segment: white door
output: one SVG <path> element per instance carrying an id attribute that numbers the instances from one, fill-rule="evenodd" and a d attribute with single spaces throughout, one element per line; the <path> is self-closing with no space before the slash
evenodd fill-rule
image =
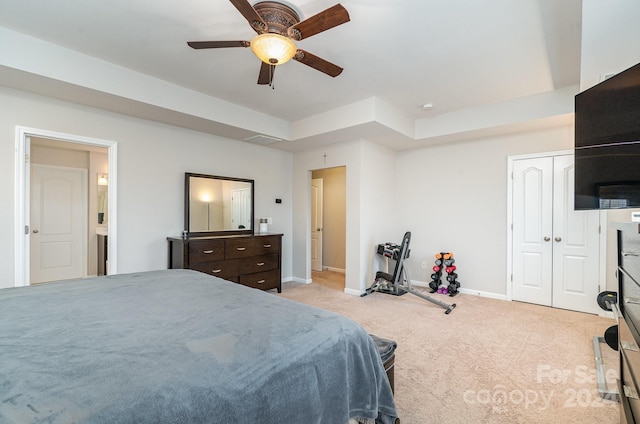
<path id="1" fill-rule="evenodd" d="M 315 271 L 323 271 L 322 267 L 323 225 L 323 178 L 312 179 L 311 194 L 311 268 Z"/>
<path id="2" fill-rule="evenodd" d="M 554 158 L 553 259 L 554 266 L 553 285 L 553 307 L 594 313 L 598 291 L 599 257 L 599 211 L 574 211 L 574 158 L 572 154 Z"/>
<path id="3" fill-rule="evenodd" d="M 232 190 L 232 228 L 237 229 L 247 229 L 251 228 L 251 189 L 238 189 L 236 190 Z"/>
<path id="4" fill-rule="evenodd" d="M 513 275 L 513 299 L 549 306 L 552 306 L 552 247 L 551 238 L 552 234 L 553 162 L 551 158 L 536 158 L 538 159 L 520 160 L 514 161 L 513 168 Z"/>
<path id="5" fill-rule="evenodd" d="M 35 283 L 85 277 L 87 264 L 86 253 L 87 227 L 87 173 L 86 169 L 69 168 L 35 164 L 31 164 L 30 231 L 30 283 Z"/>
<path id="6" fill-rule="evenodd" d="M 559 156 L 517 160 L 513 162 L 513 253 L 513 299 L 549 306 L 594 313 L 598 288 L 599 216 L 598 211 L 573 211 L 574 175 L 573 154 Z"/>

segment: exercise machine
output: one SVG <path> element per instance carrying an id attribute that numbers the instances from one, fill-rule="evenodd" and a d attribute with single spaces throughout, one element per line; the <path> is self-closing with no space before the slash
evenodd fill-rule
<path id="1" fill-rule="evenodd" d="M 429 296 L 413 289 L 411 281 L 406 268 L 405 263 L 409 255 L 409 247 L 411 236 L 411 232 L 406 232 L 402 240 L 397 257 L 393 274 L 380 271 L 377 272 L 373 283 L 360 297 L 364 297 L 375 291 L 379 291 L 398 295 L 406 293 L 412 294 L 437 305 L 445 309 L 445 314 L 449 314 L 456 307 L 456 303 L 450 305 Z"/>

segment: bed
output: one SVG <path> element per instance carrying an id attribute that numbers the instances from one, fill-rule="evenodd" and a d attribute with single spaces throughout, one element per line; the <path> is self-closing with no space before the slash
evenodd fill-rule
<path id="1" fill-rule="evenodd" d="M 280 423 L 345 424 L 349 421 L 388 424 L 397 421 L 392 392 L 374 342 L 361 326 L 342 316 L 191 270 L 166 270 L 101 277 L 0 290 L 0 423 Z"/>

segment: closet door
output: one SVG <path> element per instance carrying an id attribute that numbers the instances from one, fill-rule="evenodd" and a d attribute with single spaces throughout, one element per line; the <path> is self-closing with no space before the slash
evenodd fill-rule
<path id="1" fill-rule="evenodd" d="M 599 257 L 599 211 L 574 211 L 574 159 L 572 155 L 554 157 L 553 250 L 553 307 L 594 313 L 598 291 Z"/>
<path id="2" fill-rule="evenodd" d="M 513 164 L 513 253 L 513 300 L 521 301 L 591 313 L 596 312 L 596 298 L 598 290 L 599 248 L 599 215 L 597 211 L 574 211 L 574 155 L 560 156 L 517 160 Z"/>
<path id="3" fill-rule="evenodd" d="M 553 157 L 548 157 L 514 161 L 513 168 L 513 256 L 513 299 L 548 306 L 552 306 L 552 245 L 551 240 L 553 227 L 552 222 L 553 188 Z"/>

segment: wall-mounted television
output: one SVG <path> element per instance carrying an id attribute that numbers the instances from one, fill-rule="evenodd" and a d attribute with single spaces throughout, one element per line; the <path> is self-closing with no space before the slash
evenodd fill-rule
<path id="1" fill-rule="evenodd" d="M 601 209 L 640 208 L 640 63 L 630 68 L 605 80 L 575 96 L 575 210 Z"/>

